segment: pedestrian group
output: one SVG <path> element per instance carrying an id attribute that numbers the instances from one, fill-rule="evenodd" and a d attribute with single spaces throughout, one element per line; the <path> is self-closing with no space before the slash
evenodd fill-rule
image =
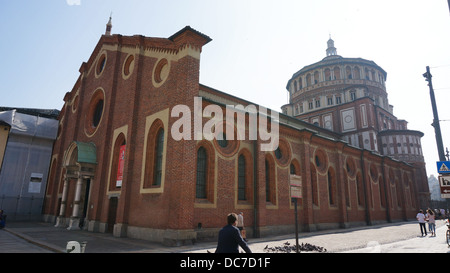
<path id="1" fill-rule="evenodd" d="M 436 237 L 436 226 L 435 222 L 436 218 L 436 214 L 432 209 L 428 208 L 425 214 L 424 214 L 423 210 L 419 210 L 418 214 L 416 216 L 417 220 L 418 220 L 422 236 L 426 236 L 428 235 L 426 227 L 426 223 L 428 223 L 428 231 L 430 232 L 432 237 Z M 440 213 L 445 219 L 445 210 L 441 209 Z"/>

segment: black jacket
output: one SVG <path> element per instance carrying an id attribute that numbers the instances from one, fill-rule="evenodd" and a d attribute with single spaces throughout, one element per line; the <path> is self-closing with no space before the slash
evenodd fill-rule
<path id="1" fill-rule="evenodd" d="M 239 244 L 243 248 L 246 253 L 252 253 L 246 242 L 243 239 L 238 228 L 234 226 L 229 224 L 222 228 L 219 233 L 218 240 L 218 244 L 216 249 L 216 253 L 239 253 Z"/>

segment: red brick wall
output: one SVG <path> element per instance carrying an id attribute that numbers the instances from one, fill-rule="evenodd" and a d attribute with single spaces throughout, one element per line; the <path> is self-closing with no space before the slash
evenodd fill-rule
<path id="1" fill-rule="evenodd" d="M 289 195 L 289 184 L 290 164 L 294 159 L 303 183 L 303 198 L 299 202 L 299 221 L 304 231 L 331 226 L 345 226 L 354 223 L 367 223 L 403 220 L 414 217 L 417 210 L 417 190 L 413 180 L 406 192 L 411 194 L 411 207 L 397 207 L 397 194 L 392 194 L 392 182 L 386 181 L 388 205 L 383 208 L 380 204 L 380 179 L 385 182 L 391 170 L 395 173 L 399 184 L 403 174 L 408 174 L 410 179 L 414 180 L 416 171 L 414 167 L 349 146 L 342 142 L 321 137 L 309 131 L 280 125 L 280 138 L 285 148 L 287 160 L 283 161 L 277 160 L 273 152 L 263 152 L 259 150 L 259 139 L 255 150 L 255 141 L 239 141 L 238 148 L 229 154 L 220 152 L 217 144 L 192 140 L 175 141 L 170 134 L 171 125 L 180 118 L 170 117 L 164 127 L 167 138 L 165 181 L 163 191 L 159 193 L 141 193 L 141 180 L 146 132 L 146 118 L 167 108 L 172 109 L 175 105 L 182 104 L 194 110 L 194 96 L 198 96 L 200 88 L 216 96 L 246 104 L 242 100 L 199 85 L 200 60 L 190 55 L 177 59 L 171 58 L 170 54 L 176 54 L 175 48 L 193 37 L 179 36 L 174 43 L 169 40 L 153 40 L 140 36 L 126 37 L 118 36 L 102 38 L 88 61 L 80 69 L 81 75 L 74 88 L 65 98 L 66 103 L 61 114 L 61 134 L 54 146 L 54 155 L 57 159 L 54 181 L 49 184 L 54 188 L 47 195 L 44 213 L 55 216 L 59 214 L 58 200 L 64 175 L 63 158 L 72 141 L 93 142 L 96 147 L 97 163 L 90 195 L 88 219 L 107 224 L 109 204 L 108 192 L 109 184 L 108 177 L 115 174 L 110 167 L 114 130 L 128 125 L 125 137 L 127 146 L 122 187 L 114 194 L 120 194 L 116 222 L 130 226 L 166 230 L 194 230 L 200 222 L 203 228 L 219 228 L 226 224 L 225 216 L 231 212 L 244 212 L 246 227 L 257 226 L 262 235 L 276 231 L 276 226 L 294 226 L 294 208 Z M 197 149 L 203 144 L 208 147 L 214 165 L 210 169 L 210 186 L 214 187 L 208 200 L 196 200 L 195 195 Z M 250 159 L 251 168 L 247 168 L 252 187 L 252 197 L 250 202 L 242 203 L 236 200 L 238 155 L 245 149 Z M 92 94 L 99 89 L 104 92 L 104 105 L 102 119 L 94 134 L 86 135 L 86 114 L 89 110 Z M 160 47 L 161 52 L 166 45 L 168 63 L 170 67 L 168 77 L 161 86 L 155 87 L 152 80 L 154 68 L 160 59 L 144 55 L 151 45 Z M 270 158 L 273 164 L 276 199 L 270 204 L 266 203 L 265 176 L 265 158 Z M 348 158 L 352 158 L 364 185 L 362 206 L 357 204 L 356 175 L 348 175 L 345 163 Z M 134 54 L 134 68 L 129 78 L 122 78 L 122 70 L 131 50 Z M 75 193 L 75 183 L 70 181 L 65 217 L 70 217 Z M 106 65 L 100 76 L 96 77 L 96 57 L 106 52 Z M 328 168 L 332 168 L 335 181 L 333 188 L 334 204 L 329 204 Z M 319 150 L 324 155 L 326 167 L 322 170 L 316 166 L 315 156 Z M 312 180 L 317 182 L 318 205 L 313 204 Z M 369 170 L 372 163 L 378 171 L 375 181 L 370 177 Z M 78 105 L 75 112 L 72 111 L 72 102 L 78 93 Z M 315 179 L 311 178 L 311 168 L 317 168 Z M 204 107 L 212 102 L 204 102 Z"/>

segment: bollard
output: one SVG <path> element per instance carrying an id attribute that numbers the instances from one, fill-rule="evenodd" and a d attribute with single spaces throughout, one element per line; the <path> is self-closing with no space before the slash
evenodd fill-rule
<path id="1" fill-rule="evenodd" d="M 81 249 L 81 253 L 85 253 L 85 249 L 87 244 L 87 242 L 85 241 L 80 243 Z"/>

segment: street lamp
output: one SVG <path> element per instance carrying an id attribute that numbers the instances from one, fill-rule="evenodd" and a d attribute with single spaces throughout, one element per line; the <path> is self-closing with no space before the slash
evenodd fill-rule
<path id="1" fill-rule="evenodd" d="M 434 119 L 432 125 L 435 129 L 435 134 L 439 157 L 439 161 L 446 161 L 443 145 L 441 132 L 440 127 L 438 114 L 437 109 L 434 92 L 432 84 L 432 75 L 431 75 L 429 66 L 426 67 L 427 71 L 423 75 L 428 83 L 429 88 L 430 92 L 430 96 L 432 105 Z"/>

